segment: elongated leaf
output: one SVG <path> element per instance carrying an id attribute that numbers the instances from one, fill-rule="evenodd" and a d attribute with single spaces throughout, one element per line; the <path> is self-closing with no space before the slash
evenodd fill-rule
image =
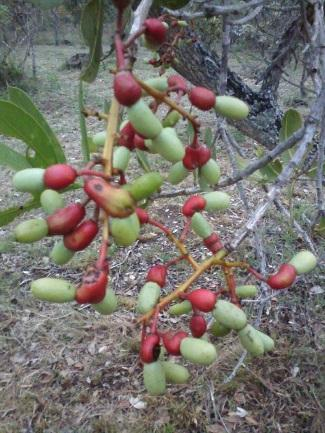
<path id="1" fill-rule="evenodd" d="M 90 0 L 84 8 L 81 19 L 81 31 L 86 43 L 89 48 L 89 58 L 88 63 L 80 75 L 82 80 L 90 83 L 94 81 L 97 75 L 102 55 L 102 42 L 103 20 L 103 0 Z"/>
<path id="2" fill-rule="evenodd" d="M 283 167 L 281 162 L 278 158 L 260 169 L 259 168 L 259 172 L 262 176 L 261 183 L 265 183 L 272 182 L 276 179 L 281 172 Z M 256 155 L 260 158 L 265 154 L 263 147 L 259 147 L 256 151 Z"/>
<path id="3" fill-rule="evenodd" d="M 288 109 L 285 113 L 282 119 L 280 132 L 279 133 L 279 138 L 280 142 L 287 140 L 293 133 L 300 129 L 303 125 L 303 120 L 301 114 L 297 110 L 293 109 Z M 281 156 L 281 161 L 286 165 L 291 159 L 295 152 L 295 145 L 294 147 L 284 152 Z"/>
<path id="4" fill-rule="evenodd" d="M 0 143 L 0 165 L 8 166 L 14 170 L 18 171 L 26 168 L 30 168 L 32 166 L 31 165 L 23 155 L 12 149 L 8 146 L 2 143 Z"/>
<path id="5" fill-rule="evenodd" d="M 40 203 L 38 198 L 34 198 L 21 206 L 17 206 L 6 209 L 2 211 L 0 211 L 0 227 L 8 224 L 14 220 L 14 219 L 20 215 L 33 209 L 36 208 L 40 207 Z"/>
<path id="6" fill-rule="evenodd" d="M 323 216 L 322 216 L 316 226 L 315 225 L 314 231 L 321 236 L 325 236 L 325 217 Z"/>
<path id="7" fill-rule="evenodd" d="M 84 108 L 83 99 L 84 99 L 83 92 L 83 84 L 81 80 L 79 82 L 79 94 L 78 96 L 79 114 L 80 129 L 81 135 L 81 148 L 83 156 L 84 162 L 88 162 L 90 158 L 90 154 L 88 142 L 87 130 L 85 118 L 82 112 L 83 108 Z"/>
<path id="8" fill-rule="evenodd" d="M 58 162 L 54 151 L 51 145 L 48 141 L 48 137 L 44 130 L 34 118 L 26 112 L 16 105 L 9 101 L 0 100 L 0 133 L 4 135 L 16 138 L 22 140 L 27 146 L 35 151 L 38 157 L 42 162 L 42 166 L 46 167 L 47 166 Z"/>
<path id="9" fill-rule="evenodd" d="M 144 151 L 137 149 L 135 149 L 137 158 L 139 164 L 145 172 L 151 172 L 152 170 L 146 154 Z"/>
<path id="10" fill-rule="evenodd" d="M 64 0 L 29 0 L 29 2 L 34 4 L 34 5 L 43 9 L 48 9 L 56 7 L 61 5 L 64 4 Z"/>
<path id="11" fill-rule="evenodd" d="M 18 106 L 26 112 L 35 119 L 35 120 L 42 128 L 47 135 L 48 141 L 51 145 L 56 156 L 58 162 L 64 162 L 66 161 L 64 153 L 60 143 L 58 139 L 42 114 L 34 104 L 30 98 L 25 92 L 18 88 L 14 87 L 8 87 L 8 95 L 11 102 Z"/>
<path id="12" fill-rule="evenodd" d="M 211 157 L 214 159 L 216 159 L 216 147 L 213 142 L 213 133 L 211 128 L 207 127 L 205 130 L 204 137 L 204 142 L 206 145 L 211 151 Z"/>
<path id="13" fill-rule="evenodd" d="M 189 144 L 192 143 L 194 136 L 194 129 L 191 123 L 189 122 L 188 121 L 187 128 L 188 142 Z"/>

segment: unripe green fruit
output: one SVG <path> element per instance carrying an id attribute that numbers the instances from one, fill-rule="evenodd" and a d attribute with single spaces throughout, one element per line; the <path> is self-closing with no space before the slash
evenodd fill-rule
<path id="1" fill-rule="evenodd" d="M 140 222 L 135 212 L 129 216 L 124 218 L 110 218 L 109 223 L 110 221 L 110 230 L 113 238 L 116 245 L 123 246 L 128 246 L 134 243 L 137 239 L 139 235 L 140 229 Z"/>
<path id="2" fill-rule="evenodd" d="M 187 300 L 183 300 L 185 301 L 176 304 L 170 307 L 168 311 L 169 314 L 175 316 L 179 316 L 185 314 L 186 314 L 192 311 L 192 304 Z"/>
<path id="3" fill-rule="evenodd" d="M 170 171 L 167 178 L 167 181 L 174 185 L 175 185 L 181 182 L 188 176 L 189 172 L 184 166 L 182 161 L 179 161 L 171 167 Z"/>
<path id="4" fill-rule="evenodd" d="M 63 197 L 60 193 L 54 190 L 48 189 L 43 191 L 40 197 L 40 202 L 43 210 L 49 215 L 53 213 L 57 210 L 63 208 L 65 205 Z"/>
<path id="5" fill-rule="evenodd" d="M 248 116 L 249 112 L 249 108 L 247 104 L 239 99 L 235 97 L 231 96 L 216 96 L 215 111 L 222 116 L 231 119 L 236 120 L 240 120 L 244 119 Z"/>
<path id="6" fill-rule="evenodd" d="M 98 147 L 97 146 L 93 141 L 92 137 L 87 137 L 87 141 L 88 147 L 90 153 L 96 153 L 98 151 Z"/>
<path id="7" fill-rule="evenodd" d="M 137 306 L 136 308 L 138 313 L 143 314 L 144 314 L 151 310 L 157 303 L 159 299 L 160 295 L 161 288 L 160 287 L 157 283 L 153 282 L 146 282 L 139 292 Z"/>
<path id="8" fill-rule="evenodd" d="M 128 184 L 125 188 L 129 191 L 134 200 L 139 201 L 147 198 L 154 193 L 159 189 L 163 182 L 163 177 L 157 172 L 151 172 L 143 175 L 137 178 L 132 184 Z"/>
<path id="9" fill-rule="evenodd" d="M 159 135 L 155 137 L 152 141 L 152 145 L 151 149 L 158 152 L 163 158 L 170 162 L 175 163 L 182 160 L 185 154 L 185 149 L 182 143 L 178 137 L 176 132 L 174 128 L 163 128 Z"/>
<path id="10" fill-rule="evenodd" d="M 92 137 L 92 141 L 95 145 L 98 148 L 103 147 L 105 143 L 106 137 L 106 131 L 102 131 L 98 133 L 97 133 Z"/>
<path id="11" fill-rule="evenodd" d="M 230 197 L 227 193 L 219 191 L 214 191 L 203 195 L 203 196 L 206 201 L 205 211 L 218 211 L 223 210 L 228 208 L 230 204 Z"/>
<path id="12" fill-rule="evenodd" d="M 182 117 L 180 113 L 178 111 L 174 110 L 172 110 L 165 118 L 162 122 L 163 127 L 174 127 Z"/>
<path id="13" fill-rule="evenodd" d="M 45 188 L 43 180 L 45 170 L 41 168 L 29 168 L 17 172 L 13 178 L 13 184 L 16 189 L 21 192 L 38 193 L 42 192 Z"/>
<path id="14" fill-rule="evenodd" d="M 309 251 L 307 250 L 303 250 L 298 253 L 292 257 L 292 259 L 288 262 L 293 266 L 294 266 L 298 275 L 312 271 L 316 266 L 317 264 L 317 259 L 315 255 Z"/>
<path id="15" fill-rule="evenodd" d="M 67 263 L 71 260 L 75 253 L 75 252 L 66 248 L 63 242 L 64 241 L 58 241 L 54 246 L 51 251 L 49 256 L 50 258 L 53 262 L 54 263 L 58 265 L 63 265 Z"/>
<path id="16" fill-rule="evenodd" d="M 30 243 L 38 241 L 47 236 L 48 232 L 48 226 L 46 220 L 42 219 L 31 219 L 21 223 L 15 227 L 14 232 L 16 242 L 25 243 Z"/>
<path id="17" fill-rule="evenodd" d="M 75 298 L 76 292 L 76 287 L 68 281 L 63 279 L 51 278 L 43 278 L 36 280 L 31 283 L 31 289 L 33 296 L 40 300 L 49 302 L 58 303 L 72 302 Z"/>
<path id="18" fill-rule="evenodd" d="M 242 345 L 251 355 L 256 356 L 262 355 L 264 352 L 264 347 L 263 342 L 255 328 L 248 324 L 241 330 L 240 330 L 238 334 Z"/>
<path id="19" fill-rule="evenodd" d="M 168 85 L 167 78 L 162 76 L 158 77 L 156 77 L 146 80 L 145 79 L 145 84 L 146 84 L 151 87 L 152 87 L 156 90 L 162 92 L 166 92 Z M 143 96 L 147 96 L 147 94 L 143 89 L 142 92 Z"/>
<path id="20" fill-rule="evenodd" d="M 213 230 L 211 226 L 207 220 L 200 213 L 196 212 L 193 216 L 191 222 L 191 227 L 196 234 L 200 237 L 204 239 L 205 239 L 210 236 L 213 232 Z"/>
<path id="21" fill-rule="evenodd" d="M 255 297 L 257 293 L 257 287 L 253 285 L 240 285 L 242 286 L 237 286 L 235 290 L 238 297 L 238 298 L 243 299 Z"/>
<path id="22" fill-rule="evenodd" d="M 273 339 L 264 333 L 258 330 L 255 330 L 262 341 L 264 348 L 264 352 L 272 351 L 274 348 L 275 344 Z"/>
<path id="23" fill-rule="evenodd" d="M 247 323 L 247 319 L 246 315 L 240 308 L 233 304 L 227 301 L 223 300 L 218 300 L 215 308 L 213 312 L 213 315 L 215 319 L 228 328 L 236 330 L 240 330 L 245 327 Z"/>
<path id="24" fill-rule="evenodd" d="M 210 365 L 216 360 L 217 356 L 217 352 L 215 346 L 208 342 L 204 340 L 197 338 L 187 337 L 182 340 L 180 347 L 180 351 L 183 357 L 187 360 L 193 363 L 203 365 Z"/>
<path id="25" fill-rule="evenodd" d="M 141 99 L 130 107 L 127 108 L 128 118 L 135 130 L 140 134 L 147 138 L 153 138 L 159 135 L 162 130 L 162 126 L 159 120 L 144 101 Z"/>
<path id="26" fill-rule="evenodd" d="M 164 394 L 166 390 L 166 381 L 165 372 L 162 365 L 161 361 L 156 361 L 148 364 L 144 364 L 143 371 L 144 385 L 149 394 L 153 396 L 160 395 Z"/>
<path id="27" fill-rule="evenodd" d="M 216 320 L 214 320 L 209 330 L 213 335 L 217 337 L 221 337 L 226 335 L 231 332 L 231 329 L 223 325 L 223 324 Z"/>
<path id="28" fill-rule="evenodd" d="M 118 301 L 114 291 L 110 288 L 106 290 L 106 293 L 104 299 L 99 303 L 92 304 L 93 308 L 98 312 L 103 315 L 109 315 L 113 313 L 117 309 Z"/>
<path id="29" fill-rule="evenodd" d="M 209 185 L 214 185 L 218 183 L 221 174 L 219 165 L 215 160 L 211 159 L 209 159 L 209 161 L 200 168 L 200 173 L 202 177 L 206 180 Z"/>
<path id="30" fill-rule="evenodd" d="M 125 172 L 128 166 L 130 158 L 131 153 L 129 149 L 123 146 L 120 146 L 114 149 L 113 158 L 113 168 Z"/>
<path id="31" fill-rule="evenodd" d="M 190 376 L 190 374 L 187 368 L 183 366 L 170 361 L 163 361 L 162 364 L 165 374 L 167 383 L 178 384 L 183 384 L 187 382 Z"/>

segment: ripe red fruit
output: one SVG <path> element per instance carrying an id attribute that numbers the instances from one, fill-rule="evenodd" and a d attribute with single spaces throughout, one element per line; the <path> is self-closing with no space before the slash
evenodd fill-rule
<path id="1" fill-rule="evenodd" d="M 190 92 L 188 96 L 191 103 L 196 107 L 204 111 L 210 110 L 210 109 L 214 107 L 216 101 L 216 97 L 214 93 L 210 90 L 204 87 L 193 87 Z"/>
<path id="2" fill-rule="evenodd" d="M 166 283 L 167 271 L 167 267 L 164 265 L 159 265 L 159 264 L 151 267 L 148 272 L 147 276 L 146 281 L 156 282 L 160 287 L 163 287 Z"/>
<path id="3" fill-rule="evenodd" d="M 197 166 L 200 167 L 207 163 L 211 157 L 211 151 L 208 147 L 204 145 L 200 145 L 200 146 L 196 148 L 197 162 Z"/>
<path id="4" fill-rule="evenodd" d="M 187 199 L 184 204 L 182 208 L 182 212 L 184 216 L 188 217 L 192 217 L 196 211 L 197 212 L 203 211 L 206 205 L 206 200 L 200 195 L 194 195 Z"/>
<path id="5" fill-rule="evenodd" d="M 97 269 L 96 267 L 91 267 L 84 276 L 82 282 L 81 286 L 77 289 L 76 294 L 75 300 L 80 304 L 91 303 L 97 303 L 101 302 L 104 298 L 106 293 L 106 288 L 108 281 L 108 275 L 106 271 Z"/>
<path id="6" fill-rule="evenodd" d="M 165 347 L 168 353 L 175 356 L 179 356 L 181 354 L 180 352 L 180 348 L 181 342 L 184 338 L 188 337 L 188 333 L 184 331 L 179 331 L 175 333 L 171 332 L 164 333 L 162 336 L 162 340 Z"/>
<path id="7" fill-rule="evenodd" d="M 194 314 L 191 319 L 190 322 L 189 326 L 193 337 L 199 338 L 206 332 L 207 326 L 206 319 L 205 321 L 204 317 L 198 314 Z"/>
<path id="8" fill-rule="evenodd" d="M 135 130 L 130 122 L 127 122 L 125 126 L 121 129 L 119 134 L 120 134 L 118 141 L 119 145 L 128 148 L 129 150 L 133 150 L 135 146 L 134 144 Z"/>
<path id="9" fill-rule="evenodd" d="M 137 134 L 135 134 L 133 144 L 134 142 L 134 146 L 138 149 L 143 150 L 145 151 L 149 149 L 146 147 L 144 138 Z"/>
<path id="10" fill-rule="evenodd" d="M 150 363 L 155 361 L 158 359 L 160 352 L 160 337 L 156 334 L 148 334 L 144 339 L 141 344 L 140 353 L 140 358 L 142 362 L 146 363 Z"/>
<path id="11" fill-rule="evenodd" d="M 146 38 L 149 42 L 151 44 L 155 46 L 160 46 L 164 41 L 165 43 L 167 32 L 167 27 L 158 19 L 154 18 L 150 18 L 145 20 L 144 24 L 146 28 L 144 33 Z"/>
<path id="12" fill-rule="evenodd" d="M 282 264 L 277 272 L 269 277 L 268 278 L 266 282 L 272 289 L 277 290 L 283 289 L 287 288 L 293 284 L 297 275 L 295 267 L 289 264 Z"/>
<path id="13" fill-rule="evenodd" d="M 85 215 L 85 209 L 83 205 L 76 203 L 63 208 L 56 211 L 51 215 L 47 217 L 48 229 L 48 235 L 64 235 L 69 233 L 81 222 Z"/>
<path id="14" fill-rule="evenodd" d="M 49 188 L 55 190 L 59 190 L 65 188 L 74 182 L 77 176 L 77 172 L 74 168 L 67 164 L 56 164 L 47 168 L 44 173 L 44 184 Z"/>
<path id="15" fill-rule="evenodd" d="M 170 76 L 167 81 L 169 88 L 175 88 L 175 87 L 182 91 L 184 93 L 186 93 L 187 88 L 187 84 L 185 79 L 179 75 L 175 75 L 177 74 Z"/>
<path id="16" fill-rule="evenodd" d="M 63 242 L 66 248 L 73 251 L 80 251 L 86 248 L 93 240 L 96 236 L 98 232 L 98 225 L 95 221 L 91 220 L 87 220 L 83 222 L 70 233 L 64 236 Z"/>
<path id="17" fill-rule="evenodd" d="M 214 254 L 224 247 L 223 246 L 218 235 L 215 233 L 213 233 L 205 239 L 203 241 L 205 246 Z"/>
<path id="18" fill-rule="evenodd" d="M 190 146 L 186 146 L 185 149 L 185 156 L 184 156 L 182 161 L 185 168 L 190 171 L 193 170 L 198 167 L 197 160 L 197 154 L 196 149 Z"/>
<path id="19" fill-rule="evenodd" d="M 114 78 L 114 94 L 118 102 L 123 105 L 128 107 L 136 103 L 141 97 L 142 92 L 141 87 L 136 81 L 133 76 L 131 72 L 127 71 L 121 71 L 116 74 Z"/>
<path id="20" fill-rule="evenodd" d="M 216 293 L 213 292 L 207 289 L 201 288 L 193 291 L 187 294 L 186 295 L 186 299 L 191 302 L 193 309 L 196 309 L 205 312 L 209 312 L 213 310 L 214 309 L 217 297 Z"/>
<path id="21" fill-rule="evenodd" d="M 136 208 L 136 210 L 135 211 L 138 217 L 139 221 L 141 225 L 144 224 L 148 223 L 149 217 L 148 213 L 143 209 L 141 208 Z"/>

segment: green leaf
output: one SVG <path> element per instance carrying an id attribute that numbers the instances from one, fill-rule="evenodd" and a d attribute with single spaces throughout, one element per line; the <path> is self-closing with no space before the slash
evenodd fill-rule
<path id="1" fill-rule="evenodd" d="M 319 221 L 316 225 L 314 229 L 315 232 L 321 236 L 325 236 L 325 217 L 323 216 L 322 216 Z"/>
<path id="2" fill-rule="evenodd" d="M 61 5 L 64 4 L 64 0 L 29 0 L 30 3 L 34 4 L 34 5 L 43 9 L 48 9 L 56 7 Z"/>
<path id="3" fill-rule="evenodd" d="M 137 159 L 139 164 L 145 172 L 151 172 L 152 170 L 146 154 L 144 151 L 137 149 L 135 149 Z"/>
<path id="4" fill-rule="evenodd" d="M 34 150 L 40 162 L 42 167 L 57 163 L 58 161 L 50 141 L 48 143 L 48 137 L 44 130 L 34 118 L 26 112 L 16 105 L 9 101 L 0 100 L 0 134 L 16 138 L 21 140 L 30 148 Z"/>
<path id="5" fill-rule="evenodd" d="M 258 170 L 258 172 L 262 175 L 262 179 L 260 181 L 261 183 L 265 183 L 272 182 L 276 179 L 281 172 L 283 167 L 281 161 L 277 159 L 271 162 L 265 166 Z M 260 158 L 265 154 L 263 147 L 259 147 L 256 151 L 256 155 Z"/>
<path id="6" fill-rule="evenodd" d="M 0 165 L 2 165 L 7 166 L 16 171 L 31 167 L 31 165 L 24 156 L 2 143 L 0 143 Z"/>
<path id="7" fill-rule="evenodd" d="M 33 198 L 33 199 L 27 202 L 23 205 L 21 206 L 17 206 L 6 209 L 2 211 L 0 211 L 0 227 L 8 224 L 14 220 L 17 217 L 22 214 L 40 206 L 39 198 Z"/>
<path id="8" fill-rule="evenodd" d="M 90 154 L 88 141 L 87 130 L 86 124 L 85 117 L 82 112 L 84 108 L 83 99 L 84 99 L 83 92 L 83 84 L 81 80 L 79 82 L 79 93 L 78 97 L 79 109 L 79 119 L 80 123 L 81 141 L 81 148 L 83 156 L 84 162 L 88 162 L 90 158 Z"/>
<path id="9" fill-rule="evenodd" d="M 213 141 L 214 141 L 213 133 L 211 128 L 207 127 L 205 130 L 204 137 L 204 142 L 206 145 L 211 151 L 211 155 L 212 159 L 216 159 L 216 146 L 215 146 Z"/>
<path id="10" fill-rule="evenodd" d="M 282 119 L 280 132 L 279 133 L 279 138 L 280 142 L 286 141 L 288 138 L 303 126 L 303 120 L 301 114 L 297 110 L 293 109 L 288 109 L 285 113 Z M 286 165 L 291 159 L 295 152 L 295 146 L 282 153 L 281 157 L 281 161 Z"/>
<path id="11" fill-rule="evenodd" d="M 25 92 L 18 88 L 14 87 L 9 87 L 8 92 L 9 100 L 16 105 L 33 117 L 35 121 L 39 124 L 47 135 L 48 141 L 51 145 L 56 156 L 58 162 L 65 162 L 66 160 L 63 150 L 59 141 L 55 134 L 40 111 L 38 109 L 30 98 Z"/>
<path id="12" fill-rule="evenodd" d="M 191 143 L 192 143 L 194 136 L 194 130 L 193 126 L 191 122 L 188 122 L 187 127 L 188 142 Z"/>
<path id="13" fill-rule="evenodd" d="M 103 20 L 104 11 L 103 10 L 103 0 L 90 0 L 83 10 L 81 21 L 81 31 L 85 41 L 89 48 L 89 59 L 88 63 L 81 74 L 81 79 L 89 83 L 93 82 L 97 75 L 102 55 L 102 42 Z"/>

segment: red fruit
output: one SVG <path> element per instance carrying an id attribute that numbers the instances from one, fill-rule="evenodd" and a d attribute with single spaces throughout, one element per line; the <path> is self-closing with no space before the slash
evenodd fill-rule
<path id="1" fill-rule="evenodd" d="M 162 335 L 162 340 L 165 347 L 169 354 L 176 356 L 180 356 L 180 348 L 181 342 L 184 338 L 188 337 L 188 333 L 187 333 L 183 331 L 179 331 L 175 333 L 171 332 L 168 332 Z"/>
<path id="2" fill-rule="evenodd" d="M 116 74 L 114 80 L 114 94 L 116 98 L 119 103 L 125 106 L 130 106 L 137 102 L 141 97 L 142 91 L 140 86 L 135 80 L 131 72 L 127 71 L 121 71 Z"/>
<path id="3" fill-rule="evenodd" d="M 190 322 L 189 326 L 193 337 L 199 338 L 206 332 L 207 326 L 206 319 L 205 321 L 204 317 L 198 314 L 194 314 L 191 319 Z"/>
<path id="4" fill-rule="evenodd" d="M 215 233 L 213 233 L 205 239 L 203 241 L 205 246 L 214 254 L 224 247 L 223 246 L 218 235 Z"/>
<path id="5" fill-rule="evenodd" d="M 138 217 L 139 221 L 141 225 L 144 224 L 148 223 L 149 217 L 148 213 L 143 209 L 141 208 L 136 208 L 136 210 L 135 211 Z"/>
<path id="6" fill-rule="evenodd" d="M 148 334 L 144 339 L 141 344 L 140 353 L 140 358 L 142 362 L 146 363 L 150 363 L 155 361 L 158 359 L 160 352 L 160 337 L 156 334 Z"/>
<path id="7" fill-rule="evenodd" d="M 65 188 L 74 182 L 77 176 L 77 172 L 74 168 L 67 164 L 56 164 L 49 167 L 45 170 L 44 177 L 44 184 L 49 188 L 55 190 L 59 190 Z"/>
<path id="8" fill-rule="evenodd" d="M 185 155 L 182 161 L 185 168 L 190 171 L 193 170 L 198 167 L 197 158 L 197 153 L 196 149 L 190 146 L 186 146 L 185 149 Z"/>
<path id="9" fill-rule="evenodd" d="M 201 288 L 193 291 L 187 294 L 186 295 L 186 299 L 191 302 L 193 309 L 196 309 L 205 312 L 209 312 L 213 310 L 216 302 L 217 297 L 216 293 L 213 292 L 207 289 Z"/>
<path id="10" fill-rule="evenodd" d="M 82 282 L 81 286 L 77 289 L 76 294 L 75 300 L 80 304 L 91 303 L 97 303 L 101 302 L 104 298 L 106 293 L 106 288 L 108 281 L 108 275 L 106 271 L 97 269 L 96 267 L 91 267 L 84 276 Z"/>
<path id="11" fill-rule="evenodd" d="M 133 150 L 135 146 L 134 145 L 134 141 L 135 131 L 131 123 L 127 122 L 125 126 L 120 130 L 120 135 L 118 141 L 119 145 L 122 146 L 127 147 L 129 150 Z"/>
<path id="12" fill-rule="evenodd" d="M 146 281 L 156 282 L 160 287 L 163 287 L 166 283 L 167 271 L 167 267 L 163 265 L 158 264 L 151 267 L 148 272 L 147 276 Z"/>
<path id="13" fill-rule="evenodd" d="M 64 236 L 64 239 L 63 239 L 65 247 L 73 251 L 80 251 L 86 248 L 93 240 L 96 236 L 98 232 L 98 225 L 95 221 L 91 220 L 87 220 L 83 222 L 70 233 Z"/>
<path id="14" fill-rule="evenodd" d="M 187 84 L 185 79 L 179 75 L 175 75 L 177 74 L 170 76 L 167 81 L 168 83 L 169 88 L 172 88 L 177 87 L 177 88 L 185 93 L 187 89 Z"/>
<path id="15" fill-rule="evenodd" d="M 195 87 L 190 90 L 188 97 L 191 103 L 196 107 L 204 111 L 210 110 L 210 109 L 214 107 L 216 101 L 216 97 L 214 93 L 210 90 L 205 88 L 206 87 Z"/>
<path id="16" fill-rule="evenodd" d="M 203 211 L 206 205 L 206 201 L 202 196 L 198 195 L 194 195 L 187 199 L 184 204 L 182 208 L 182 212 L 184 216 L 188 217 L 192 217 L 196 211 L 197 212 Z"/>
<path id="17" fill-rule="evenodd" d="M 69 233 L 74 230 L 77 225 L 81 222 L 85 215 L 85 209 L 83 205 L 76 203 L 63 208 L 56 211 L 51 215 L 47 217 L 48 229 L 48 235 L 64 235 Z"/>
<path id="18" fill-rule="evenodd" d="M 149 42 L 151 44 L 156 46 L 160 46 L 166 40 L 167 30 L 166 26 L 158 19 L 154 18 L 150 18 L 145 20 L 144 24 L 146 28 L 145 33 L 144 33 L 146 38 Z"/>
<path id="19" fill-rule="evenodd" d="M 198 167 L 202 167 L 204 164 L 208 162 L 211 157 L 211 151 L 207 146 L 203 145 L 200 146 L 196 148 L 197 161 L 197 165 Z"/>
<path id="20" fill-rule="evenodd" d="M 272 289 L 277 290 L 283 289 L 287 288 L 293 284 L 297 275 L 295 267 L 289 264 L 282 264 L 279 269 L 277 273 L 274 274 L 269 277 L 268 278 L 266 282 Z"/>
<path id="21" fill-rule="evenodd" d="M 137 134 L 135 134 L 134 139 L 134 146 L 138 149 L 143 150 L 145 151 L 149 149 L 146 147 L 144 138 Z"/>

